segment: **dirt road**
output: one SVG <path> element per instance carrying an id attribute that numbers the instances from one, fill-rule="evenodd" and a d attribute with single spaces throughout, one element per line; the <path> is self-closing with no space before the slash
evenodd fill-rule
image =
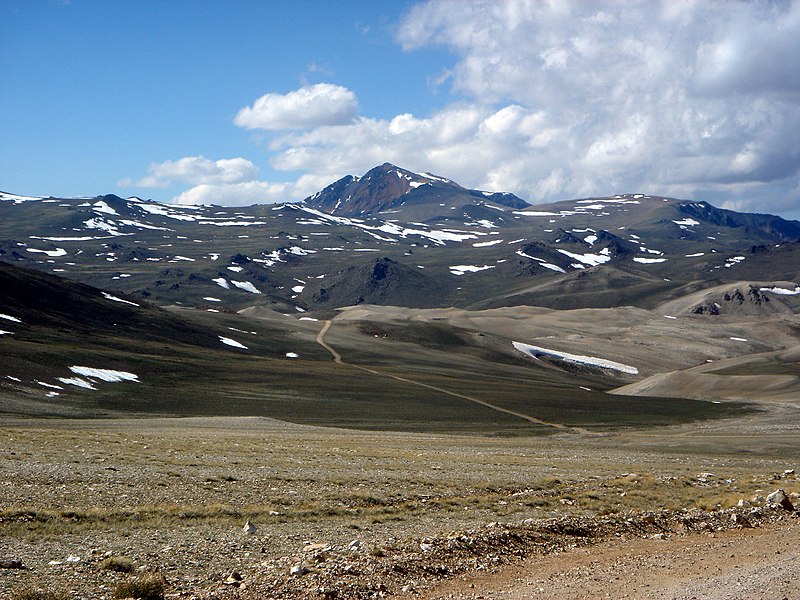
<path id="1" fill-rule="evenodd" d="M 325 336 L 332 324 L 332 320 L 326 320 L 316 338 L 316 342 L 331 354 L 335 363 L 348 366 L 381 377 L 388 377 L 411 385 L 425 388 L 475 403 L 490 409 L 516 417 L 535 424 L 580 434 L 592 436 L 597 434 L 586 429 L 542 420 L 527 414 L 498 406 L 475 397 L 463 394 L 389 373 L 358 365 L 344 361 L 339 353 L 325 341 Z"/>
<path id="2" fill-rule="evenodd" d="M 531 598 L 564 599 L 602 598 L 627 598 L 680 600 L 701 599 L 727 600 L 800 598 L 800 519 L 788 517 L 755 529 L 743 529 L 707 534 L 695 534 L 664 539 L 647 539 L 617 540 L 558 554 L 528 559 L 522 566 L 509 568 L 499 573 L 467 581 L 449 582 L 427 595 L 426 599 L 493 599 L 516 600 Z"/>

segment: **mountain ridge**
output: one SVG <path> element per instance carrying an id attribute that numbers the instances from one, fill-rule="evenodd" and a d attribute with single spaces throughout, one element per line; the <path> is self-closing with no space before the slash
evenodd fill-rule
<path id="1" fill-rule="evenodd" d="M 362 196 L 347 210 L 378 211 L 357 217 L 329 213 L 305 202 L 238 207 L 182 206 L 108 195 L 86 198 L 42 198 L 0 193 L 0 260 L 46 271 L 154 303 L 236 310 L 256 305 L 289 312 L 335 308 L 361 302 L 395 305 L 478 307 L 529 304 L 558 308 L 603 307 L 625 302 L 650 308 L 687 288 L 700 289 L 743 280 L 792 282 L 800 279 L 800 223 L 775 216 L 743 213 L 716 208 L 705 202 L 636 194 L 586 198 L 534 206 L 509 195 L 473 191 L 430 173 L 416 174 L 385 162 L 359 178 L 350 175 L 315 194 L 318 205 L 331 206 L 348 186 L 361 184 Z M 421 190 L 447 192 L 452 202 L 412 197 Z M 375 282 L 376 257 L 392 276 Z M 402 211 L 414 211 L 419 220 L 404 219 Z M 428 288 L 430 293 L 414 295 L 414 288 Z"/>
<path id="2" fill-rule="evenodd" d="M 305 204 L 332 214 L 354 217 L 374 215 L 389 212 L 403 217 L 411 212 L 410 207 L 415 206 L 417 217 L 410 216 L 411 220 L 417 218 L 421 206 L 427 205 L 428 211 L 434 206 L 448 210 L 452 207 L 463 206 L 481 201 L 496 205 L 519 209 L 529 206 L 527 202 L 510 193 L 502 192 L 487 192 L 465 188 L 449 179 L 428 173 L 416 173 L 396 166 L 390 163 L 385 163 L 369 170 L 362 176 L 347 175 L 311 196 L 304 199 Z M 408 203 L 409 208 L 403 208 Z"/>

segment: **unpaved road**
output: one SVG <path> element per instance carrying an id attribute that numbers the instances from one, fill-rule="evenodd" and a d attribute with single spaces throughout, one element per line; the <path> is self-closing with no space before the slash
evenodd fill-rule
<path id="1" fill-rule="evenodd" d="M 663 540 L 645 539 L 617 540 L 549 556 L 529 558 L 523 565 L 507 568 L 498 573 L 465 581 L 448 582 L 425 597 L 429 600 L 458 598 L 519 600 L 530 598 L 567 599 L 600 598 L 628 598 L 680 600 L 699 599 L 727 600 L 800 598 L 800 519 L 788 517 L 760 528 L 673 537 Z"/>
<path id="2" fill-rule="evenodd" d="M 325 341 L 325 335 L 332 325 L 332 320 L 326 320 L 316 338 L 316 342 L 331 354 L 335 363 L 352 367 L 380 377 L 389 377 L 395 380 L 432 390 L 475 403 L 490 409 L 510 415 L 535 424 L 592 436 L 598 435 L 584 428 L 564 425 L 564 424 L 545 421 L 524 413 L 504 408 L 474 397 L 403 377 L 347 362 L 342 359 L 341 355 Z"/>

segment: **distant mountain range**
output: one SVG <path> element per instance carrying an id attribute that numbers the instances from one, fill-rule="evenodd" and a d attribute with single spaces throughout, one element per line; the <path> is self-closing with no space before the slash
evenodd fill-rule
<path id="1" fill-rule="evenodd" d="M 649 307 L 707 288 L 743 281 L 791 287 L 800 277 L 800 222 L 715 208 L 708 203 L 637 194 L 582 199 L 532 206 L 511 194 L 470 190 L 437 175 L 415 173 L 386 163 L 359 177 L 347 176 L 300 203 L 242 207 L 178 206 L 110 195 L 93 198 L 34 198 L 0 193 L 0 260 L 57 274 L 70 279 L 159 304 L 237 310 L 255 305 L 291 312 L 327 309 L 356 304 L 481 308 L 520 305 L 572 308 L 629 305 Z"/>
<path id="2" fill-rule="evenodd" d="M 528 431 L 532 423 L 469 404 L 451 386 L 511 409 L 579 426 L 672 422 L 730 414 L 745 408 L 674 399 L 638 399 L 606 393 L 625 385 L 624 393 L 674 395 L 694 399 L 696 382 L 723 400 L 762 394 L 765 380 L 778 400 L 796 393 L 797 352 L 786 352 L 800 337 L 800 222 L 720 209 L 707 203 L 631 193 L 532 206 L 510 194 L 470 190 L 441 177 L 384 164 L 359 177 L 346 177 L 302 202 L 242 207 L 179 206 L 110 195 L 87 198 L 39 198 L 0 193 L 0 414 L 77 416 L 148 414 L 258 415 L 317 424 L 419 430 L 445 427 L 454 431 Z M 341 368 L 319 341 L 325 319 L 335 319 L 328 341 L 353 364 L 371 365 L 363 369 Z M 718 387 L 719 373 L 738 376 L 759 373 L 741 397 L 741 377 Z M 715 371 L 682 371 L 717 360 Z M 403 376 L 382 376 L 380 368 Z"/>

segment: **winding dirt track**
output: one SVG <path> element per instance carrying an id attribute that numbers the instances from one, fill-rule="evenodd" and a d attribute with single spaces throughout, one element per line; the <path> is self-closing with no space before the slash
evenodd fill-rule
<path id="1" fill-rule="evenodd" d="M 335 363 L 357 369 L 381 377 L 386 377 L 409 384 L 429 389 L 478 404 L 487 408 L 513 416 L 532 423 L 581 434 L 596 435 L 595 433 L 579 427 L 572 427 L 558 423 L 548 422 L 520 412 L 504 408 L 477 398 L 392 374 L 365 367 L 344 361 L 339 353 L 325 341 L 324 337 L 332 325 L 332 320 L 326 320 L 316 337 L 316 342 L 331 354 Z"/>

